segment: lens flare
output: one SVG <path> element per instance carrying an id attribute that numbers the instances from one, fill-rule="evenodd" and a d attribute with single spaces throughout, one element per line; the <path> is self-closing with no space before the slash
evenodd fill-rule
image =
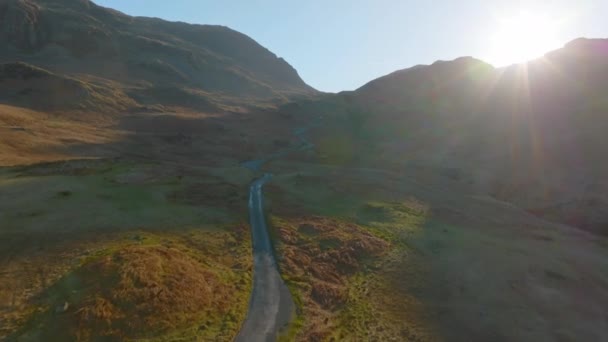
<path id="1" fill-rule="evenodd" d="M 499 28 L 492 37 L 491 47 L 487 59 L 488 62 L 498 67 L 523 62 L 543 56 L 547 52 L 559 48 L 561 45 L 557 36 L 559 25 L 558 21 L 544 15 L 530 13 L 524 11 L 513 17 L 499 21 Z"/>

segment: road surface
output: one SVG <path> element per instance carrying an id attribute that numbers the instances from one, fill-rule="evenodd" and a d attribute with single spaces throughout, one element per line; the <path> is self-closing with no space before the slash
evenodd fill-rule
<path id="1" fill-rule="evenodd" d="M 249 201 L 249 209 L 253 246 L 254 261 L 253 282 L 253 288 L 250 300 L 248 315 L 235 341 L 239 342 L 276 341 L 280 330 L 287 327 L 292 317 L 295 307 L 291 296 L 278 271 L 268 232 L 263 209 L 262 186 L 272 177 L 266 173 L 262 178 L 258 179 L 250 186 Z"/>
<path id="2" fill-rule="evenodd" d="M 279 274 L 268 231 L 263 208 L 263 197 L 262 186 L 273 177 L 269 174 L 264 174 L 264 176 L 254 181 L 250 186 L 249 201 L 249 211 L 253 248 L 254 263 L 253 276 L 253 287 L 250 299 L 248 313 L 239 333 L 235 339 L 236 342 L 257 342 L 276 341 L 281 331 L 288 326 L 295 311 L 295 305 L 288 289 Z M 277 159 L 289 153 L 310 149 L 315 146 L 306 139 L 305 134 L 308 130 L 320 126 L 321 116 L 309 125 L 294 130 L 293 134 L 301 141 L 298 146 L 287 148 L 260 159 L 244 162 L 242 166 L 256 172 L 260 171 L 261 166 L 269 161 Z"/>

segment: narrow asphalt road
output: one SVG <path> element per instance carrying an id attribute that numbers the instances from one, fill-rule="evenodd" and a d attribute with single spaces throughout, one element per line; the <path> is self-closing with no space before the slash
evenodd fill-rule
<path id="1" fill-rule="evenodd" d="M 272 177 L 266 173 L 262 178 L 258 179 L 250 186 L 249 201 L 249 210 L 252 235 L 254 260 L 253 283 L 253 288 L 250 300 L 248 315 L 235 341 L 239 342 L 276 341 L 280 330 L 288 325 L 292 317 L 295 307 L 289 291 L 279 274 L 272 249 L 263 210 L 262 186 Z"/>
<path id="2" fill-rule="evenodd" d="M 295 311 L 295 306 L 288 288 L 279 274 L 269 235 L 264 213 L 262 186 L 273 177 L 269 174 L 265 174 L 260 178 L 254 181 L 250 186 L 249 201 L 249 211 L 253 248 L 253 287 L 250 299 L 248 313 L 239 333 L 235 339 L 236 342 L 257 342 L 276 341 L 282 329 L 286 328 L 289 324 Z M 304 135 L 310 129 L 319 125 L 321 118 L 319 117 L 316 121 L 307 126 L 294 130 L 294 134 L 300 141 L 300 145 L 294 148 L 288 148 L 261 159 L 245 162 L 241 165 L 255 172 L 260 171 L 261 166 L 268 161 L 279 158 L 291 152 L 300 151 L 313 148 L 313 144 L 308 141 Z"/>

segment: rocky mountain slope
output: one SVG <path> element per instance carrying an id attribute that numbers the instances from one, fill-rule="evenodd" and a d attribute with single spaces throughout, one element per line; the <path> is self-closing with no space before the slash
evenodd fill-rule
<path id="1" fill-rule="evenodd" d="M 604 156 L 608 153 L 605 135 L 608 124 L 608 103 L 606 96 L 608 85 L 608 39 L 578 39 L 540 59 L 500 69 L 470 57 L 447 62 L 439 61 L 429 66 L 420 66 L 398 71 L 370 82 L 354 92 L 343 93 L 320 102 L 301 105 L 325 111 L 339 128 L 338 133 L 326 132 L 325 136 L 334 136 L 341 143 L 340 156 L 326 157 L 347 162 L 349 151 L 368 152 L 356 155 L 359 162 L 396 168 L 415 167 L 430 167 L 450 177 L 469 183 L 480 191 L 519 205 L 537 214 L 594 231 L 608 233 L 608 198 L 604 194 L 608 185 L 603 176 L 608 169 Z M 337 151 L 324 151 L 329 155 Z"/>
<path id="2" fill-rule="evenodd" d="M 82 109 L 90 109 L 91 99 L 101 100 L 98 104 L 103 108 L 110 101 L 109 109 L 123 110 L 139 106 L 165 105 L 207 110 L 227 105 L 236 105 L 278 102 L 294 97 L 314 94 L 315 90 L 304 83 L 295 70 L 289 64 L 248 37 L 227 27 L 168 22 L 154 18 L 132 17 L 111 9 L 101 7 L 88 0 L 0 0 L 0 63 L 3 63 L 0 87 L 13 88 L 13 92 L 3 93 L 3 103 L 28 103 L 39 108 L 47 106 Z M 66 101 L 62 95 L 48 100 L 27 97 L 39 90 L 38 78 L 26 78 L 6 70 L 42 68 L 47 76 L 51 73 L 80 81 L 80 101 Z M 55 91 L 70 93 L 74 87 L 74 82 L 66 81 L 46 88 L 48 92 Z M 15 61 L 33 65 L 27 67 Z"/>

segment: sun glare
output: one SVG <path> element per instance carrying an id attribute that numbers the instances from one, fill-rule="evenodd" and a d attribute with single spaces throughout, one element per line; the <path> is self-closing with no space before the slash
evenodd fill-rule
<path id="1" fill-rule="evenodd" d="M 499 21 L 499 27 L 492 37 L 491 49 L 489 53 L 488 62 L 498 67 L 523 62 L 543 56 L 547 52 L 559 48 L 560 44 L 557 36 L 558 22 L 549 17 L 528 12 L 521 12 L 517 16 Z"/>

